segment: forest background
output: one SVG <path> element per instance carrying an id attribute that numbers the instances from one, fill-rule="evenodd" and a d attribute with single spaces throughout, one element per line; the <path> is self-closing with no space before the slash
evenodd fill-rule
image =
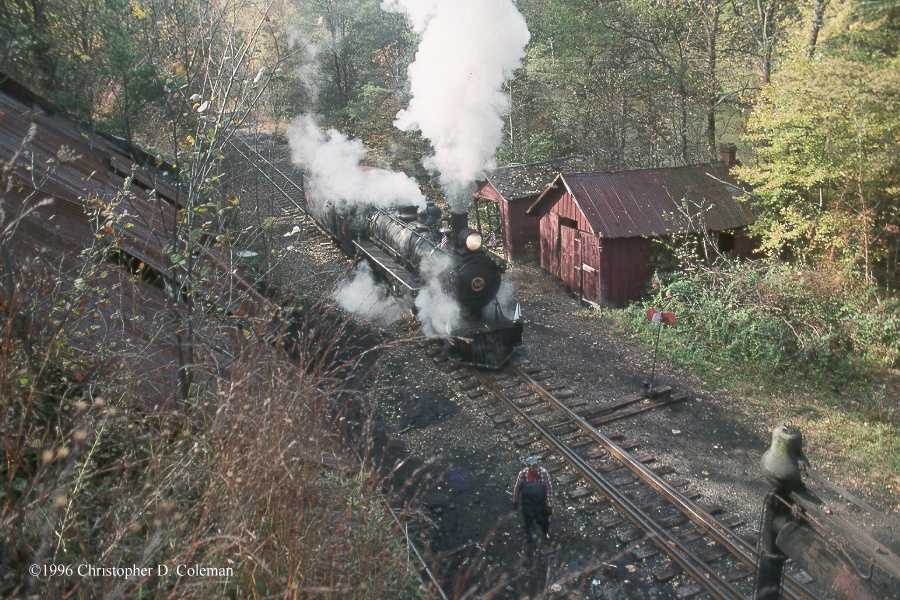
<path id="1" fill-rule="evenodd" d="M 647 337 L 642 315 L 648 303 L 678 311 L 682 326 L 663 335 L 670 354 L 712 384 L 748 400 L 745 409 L 795 419 L 828 456 L 851 460 L 861 480 L 900 492 L 898 433 L 900 382 L 900 5 L 890 0 L 518 0 L 532 35 L 525 59 L 506 89 L 511 108 L 496 161 L 503 166 L 578 154 L 600 169 L 644 168 L 716 161 L 718 144 L 735 143 L 740 164 L 735 173 L 747 187 L 756 217 L 752 232 L 760 242 L 760 258 L 745 263 L 698 251 L 703 235 L 662 241 L 675 263 L 660 266 L 645 302 L 599 314 L 632 335 Z M 96 129 L 133 141 L 180 168 L 184 182 L 198 182 L 196 210 L 206 210 L 201 197 L 215 195 L 223 176 L 215 133 L 197 126 L 199 103 L 185 110 L 186 99 L 196 92 L 220 106 L 220 114 L 241 113 L 240 126 L 275 133 L 300 112 L 316 112 L 324 123 L 362 140 L 372 149 L 371 160 L 414 174 L 430 194 L 438 191 L 419 161 L 428 151 L 427 140 L 396 130 L 392 121 L 408 99 L 406 71 L 418 42 L 402 16 L 381 10 L 381 0 L 0 0 L 0 70 Z M 200 150 L 213 160 L 198 181 L 195 167 Z"/>
<path id="2" fill-rule="evenodd" d="M 900 81 L 900 6 L 889 0 L 519 0 L 532 35 L 524 62 L 506 88 L 511 108 L 497 162 L 504 165 L 578 154 L 600 169 L 644 168 L 715 161 L 719 143 L 735 143 L 740 164 L 734 173 L 746 184 L 756 217 L 752 230 L 767 261 L 742 264 L 694 252 L 698 239 L 664 240 L 668 252 L 679 246 L 676 264 L 660 265 L 649 300 L 681 312 L 685 326 L 669 340 L 676 358 L 722 384 L 739 384 L 774 401 L 769 391 L 809 393 L 821 399 L 788 401 L 799 412 L 837 406 L 828 418 L 842 420 L 849 410 L 877 428 L 835 426 L 835 437 L 848 436 L 864 460 L 880 462 L 888 473 L 900 472 L 900 458 L 893 442 L 897 417 L 897 368 L 900 363 Z M 133 140 L 171 160 L 195 142 L 172 125 L 182 117 L 172 100 L 185 90 L 203 87 L 212 55 L 228 59 L 227 30 L 255 41 L 244 65 L 247 80 L 235 80 L 245 94 L 265 72 L 265 89 L 253 94 L 253 127 L 274 131 L 301 112 L 315 112 L 327 124 L 364 141 L 373 151 L 369 159 L 414 174 L 431 194 L 440 193 L 418 160 L 428 151 L 427 141 L 393 127 L 393 119 L 408 97 L 406 70 L 415 55 L 416 40 L 402 16 L 382 10 L 380 0 L 234 1 L 170 0 L 3 0 L 0 4 L 0 68 L 66 110 L 102 130 Z M 609 314 L 625 328 L 642 336 L 641 305 Z M 194 35 L 212 14 L 222 21 L 204 40 Z"/>

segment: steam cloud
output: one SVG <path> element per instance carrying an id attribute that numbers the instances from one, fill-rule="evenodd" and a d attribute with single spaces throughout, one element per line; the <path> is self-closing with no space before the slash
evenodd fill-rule
<path id="1" fill-rule="evenodd" d="M 405 174 L 384 169 L 363 167 L 362 163 L 366 155 L 366 149 L 360 140 L 351 139 L 333 128 L 324 133 L 311 115 L 302 115 L 293 121 L 287 132 L 291 149 L 292 162 L 305 169 L 308 191 L 315 197 L 334 202 L 337 207 L 353 205 L 368 205 L 384 208 L 407 205 L 413 205 L 424 209 L 425 199 L 416 182 Z"/>
<path id="2" fill-rule="evenodd" d="M 402 304 L 394 297 L 390 295 L 385 287 L 377 284 L 373 276 L 371 269 L 367 263 L 362 262 L 354 271 L 350 278 L 341 282 L 334 294 L 335 299 L 341 308 L 361 319 L 384 327 L 388 326 L 401 318 L 404 310 Z"/>
<path id="3" fill-rule="evenodd" d="M 408 71 L 412 98 L 407 108 L 398 113 L 394 125 L 403 131 L 420 130 L 431 142 L 436 153 L 424 162 L 425 167 L 439 173 L 440 181 L 454 212 L 466 212 L 472 186 L 480 173 L 495 166 L 495 152 L 502 139 L 503 117 L 509 110 L 509 102 L 501 87 L 520 64 L 530 35 L 524 19 L 511 0 L 383 0 L 382 10 L 403 13 L 421 38 L 416 56 Z"/>
<path id="4" fill-rule="evenodd" d="M 462 320 L 462 310 L 456 299 L 446 293 L 441 284 L 442 280 L 441 274 L 451 267 L 451 259 L 448 255 L 436 253 L 422 260 L 420 264 L 420 271 L 423 280 L 427 282 L 425 287 L 419 290 L 415 300 L 418 319 L 426 336 L 445 336 L 457 330 Z"/>

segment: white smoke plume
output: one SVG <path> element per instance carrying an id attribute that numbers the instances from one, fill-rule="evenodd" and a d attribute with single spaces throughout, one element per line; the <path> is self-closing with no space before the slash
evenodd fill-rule
<path id="1" fill-rule="evenodd" d="M 292 29 L 289 33 L 289 47 L 295 49 L 297 45 L 302 47 L 301 59 L 295 70 L 295 78 L 300 84 L 312 103 L 317 100 L 320 90 L 318 58 L 322 50 L 321 43 L 309 40 L 303 33 Z"/>
<path id="2" fill-rule="evenodd" d="M 520 64 L 530 35 L 524 19 L 511 0 L 383 0 L 382 10 L 404 13 L 421 39 L 415 59 L 408 69 L 412 98 L 407 108 L 398 113 L 394 125 L 403 131 L 420 130 L 433 146 L 435 153 L 425 161 L 425 167 L 439 173 L 440 181 L 454 212 L 466 212 L 473 184 L 483 171 L 495 167 L 495 153 L 502 139 L 503 117 L 509 110 L 509 101 L 502 87 Z"/>
<path id="3" fill-rule="evenodd" d="M 369 205 L 382 208 L 407 205 L 413 205 L 424 209 L 425 198 L 415 181 L 405 174 L 384 169 L 366 167 L 362 164 L 367 152 L 362 142 L 357 139 L 351 139 L 335 129 L 323 131 L 312 116 L 302 115 L 293 121 L 287 131 L 291 150 L 292 161 L 305 170 L 307 188 L 312 196 L 333 202 L 337 207 L 353 205 Z"/>
<path id="4" fill-rule="evenodd" d="M 456 331 L 462 320 L 462 309 L 455 299 L 441 287 L 442 274 L 451 267 L 451 258 L 443 253 L 436 253 L 424 259 L 420 264 L 420 273 L 423 281 L 427 282 L 425 288 L 420 290 L 417 295 L 415 301 L 417 316 L 425 335 L 433 337 L 442 337 Z"/>
<path id="5" fill-rule="evenodd" d="M 403 317 L 404 305 L 396 298 L 390 295 L 385 287 L 377 284 L 368 263 L 362 262 L 356 268 L 349 279 L 342 281 L 334 292 L 334 297 L 340 307 L 351 314 L 362 320 L 386 327 Z"/>

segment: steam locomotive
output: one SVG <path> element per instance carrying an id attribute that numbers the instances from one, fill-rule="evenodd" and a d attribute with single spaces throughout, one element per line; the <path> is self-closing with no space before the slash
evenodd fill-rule
<path id="1" fill-rule="evenodd" d="M 483 250 L 480 232 L 468 228 L 468 215 L 454 213 L 442 228 L 442 210 L 429 201 L 422 211 L 413 206 L 387 210 L 370 207 L 336 207 L 333 203 L 306 195 L 307 212 L 340 246 L 345 254 L 367 261 L 371 268 L 398 296 L 414 297 L 430 286 L 437 285 L 442 293 L 457 303 L 461 314 L 453 330 L 426 332 L 442 340 L 449 359 L 489 369 L 502 369 L 522 340 L 523 328 L 517 304 L 511 315 L 506 315 L 498 298 L 503 269 Z"/>

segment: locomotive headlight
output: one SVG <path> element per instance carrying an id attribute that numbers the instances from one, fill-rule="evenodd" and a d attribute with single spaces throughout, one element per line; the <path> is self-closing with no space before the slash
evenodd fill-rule
<path id="1" fill-rule="evenodd" d="M 465 245 L 467 249 L 471 252 L 475 252 L 479 250 L 482 245 L 482 237 L 480 233 L 476 232 L 472 232 L 467 235 L 465 239 Z"/>

